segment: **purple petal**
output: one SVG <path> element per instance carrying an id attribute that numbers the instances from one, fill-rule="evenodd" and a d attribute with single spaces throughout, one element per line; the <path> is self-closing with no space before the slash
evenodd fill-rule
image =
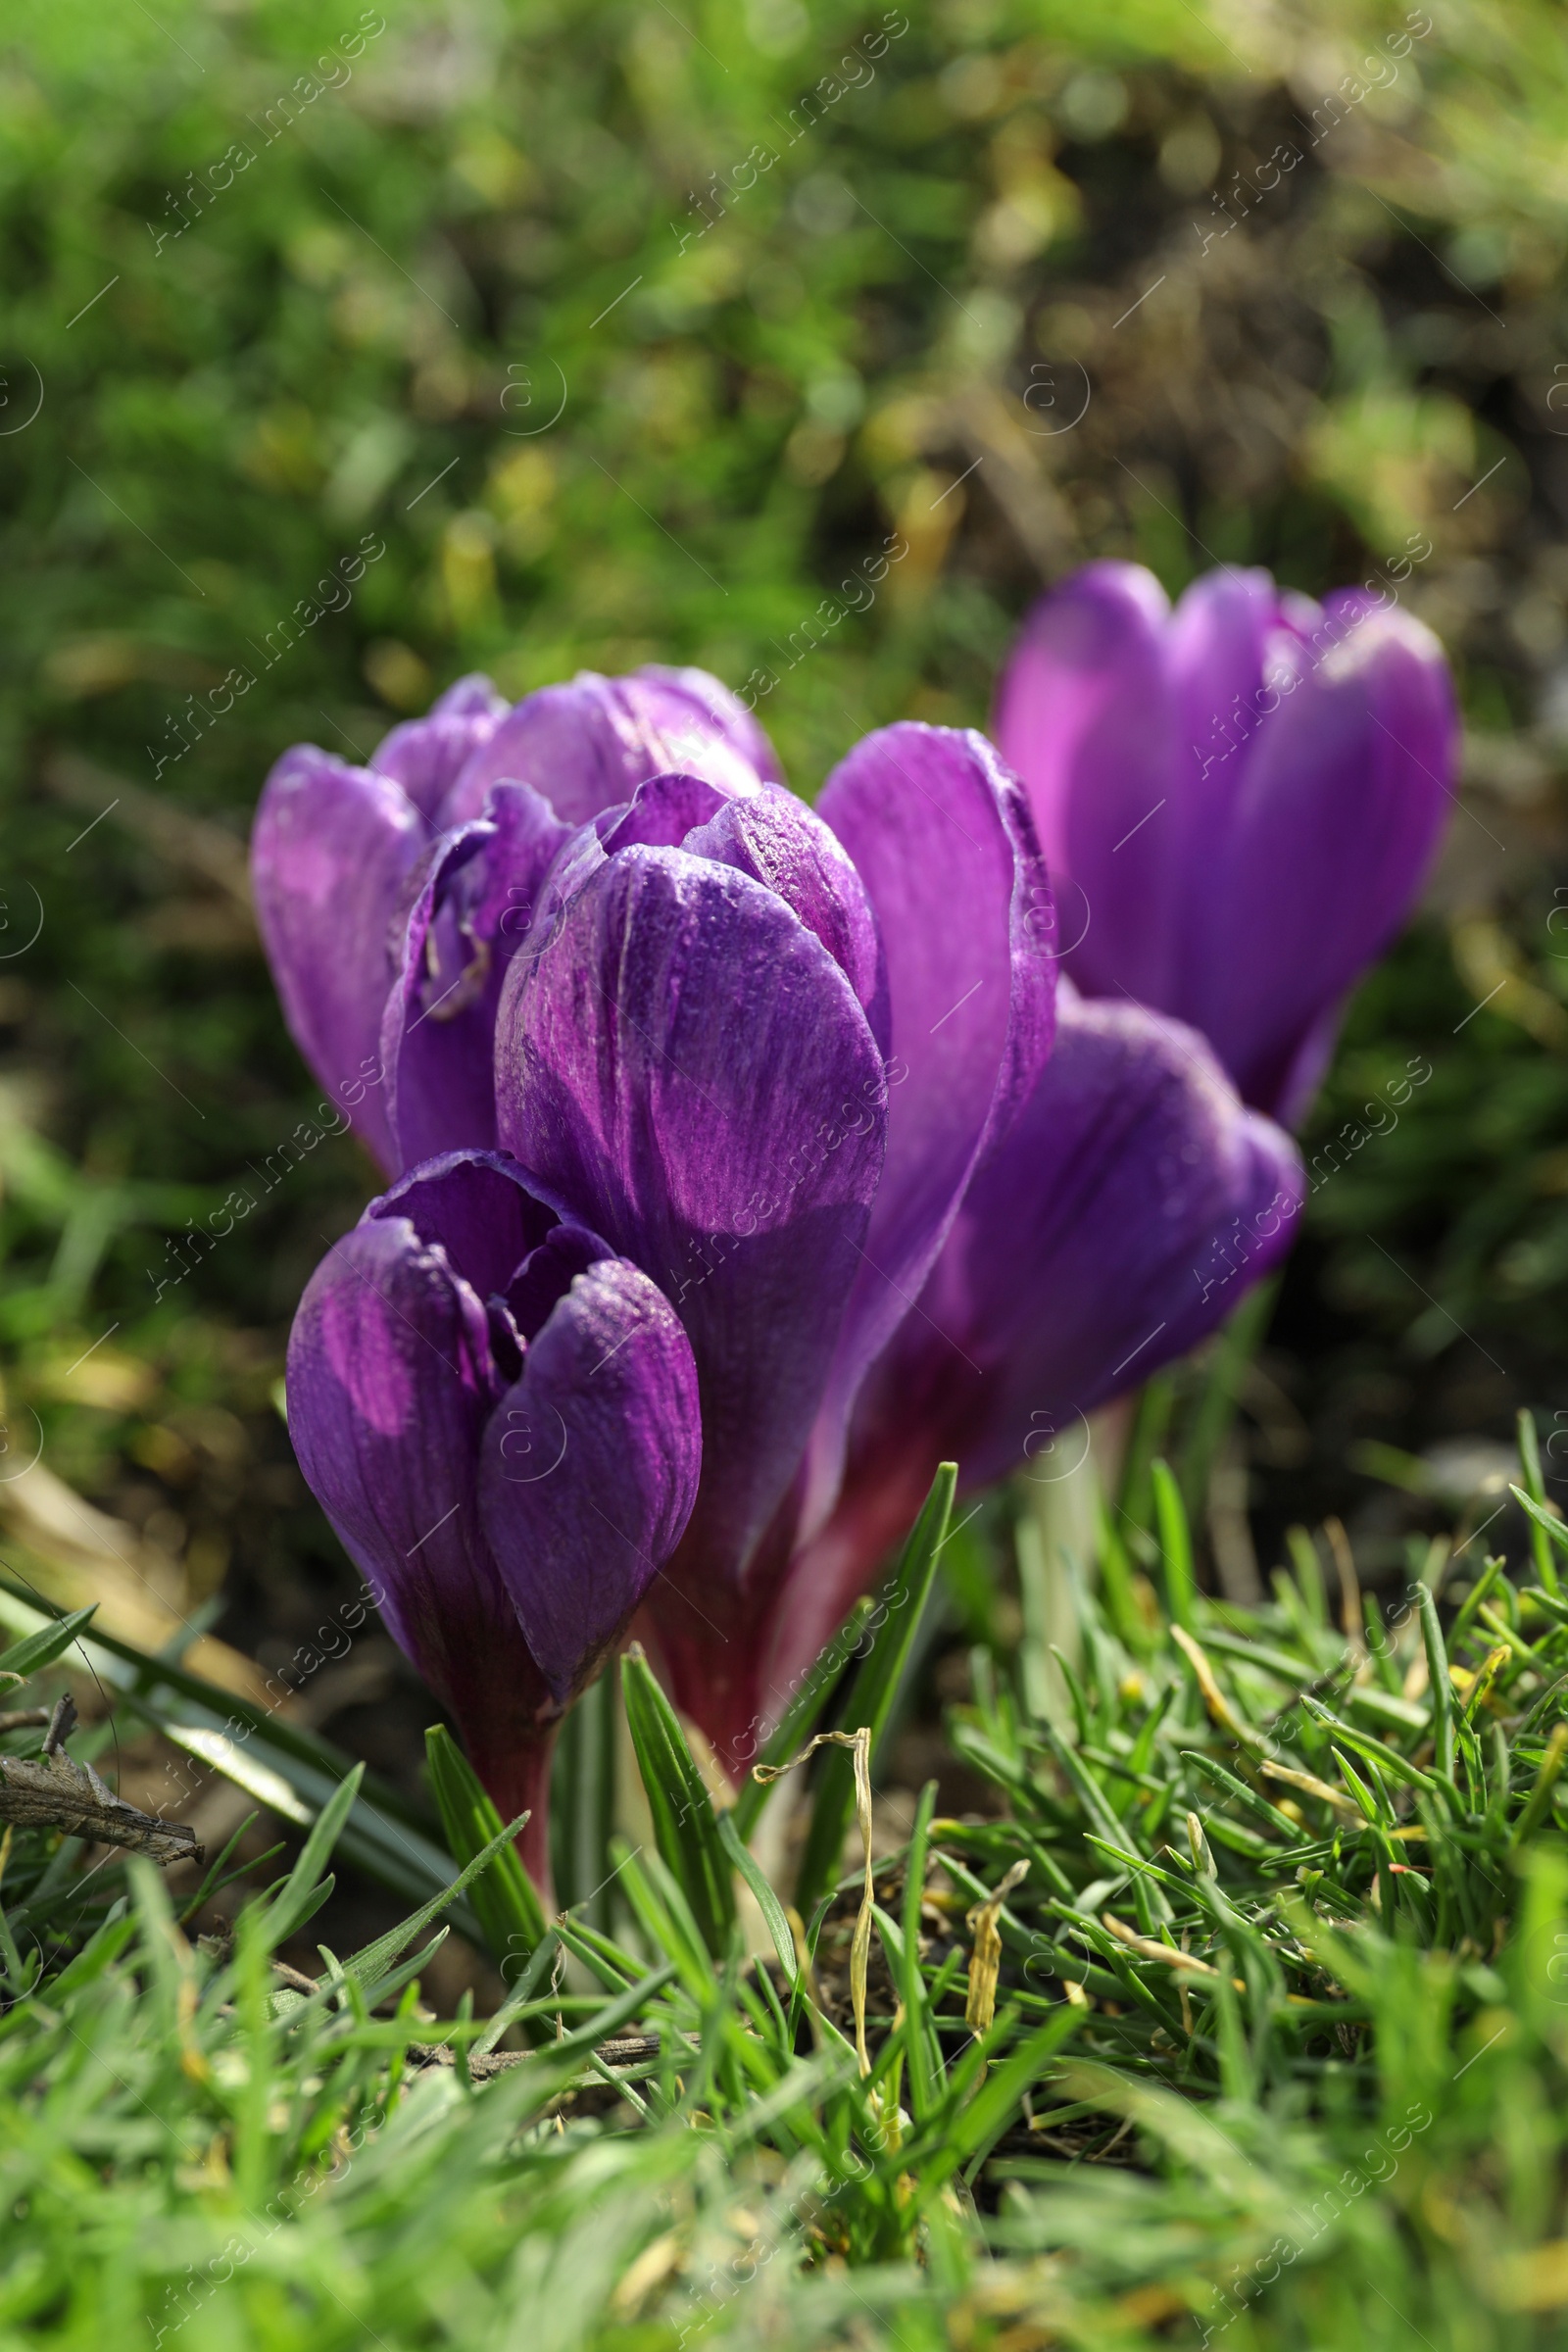
<path id="1" fill-rule="evenodd" d="M 514 1329 L 523 1341 L 531 1341 L 541 1331 L 556 1307 L 566 1296 L 575 1278 L 599 1261 L 614 1255 L 601 1238 L 573 1222 L 564 1221 L 556 1226 L 516 1268 L 505 1287 L 504 1299 Z"/>
<path id="2" fill-rule="evenodd" d="M 558 1229 L 561 1212 L 556 1202 L 545 1198 L 514 1159 L 495 1152 L 456 1151 L 423 1161 L 368 1205 L 364 1215 L 371 1220 L 406 1219 L 425 1246 L 439 1245 L 452 1270 L 467 1283 L 480 1301 L 507 1291 L 521 1266 Z"/>
<path id="3" fill-rule="evenodd" d="M 1166 623 L 1166 665 L 1177 703 L 1178 741 L 1189 759 L 1195 746 L 1203 752 L 1218 746 L 1222 726 L 1252 704 L 1274 637 L 1284 626 L 1280 593 L 1266 569 L 1224 567 L 1201 576 L 1185 591 Z"/>
<path id="4" fill-rule="evenodd" d="M 676 1546 L 696 1497 L 702 1451 L 696 1373 L 689 1342 L 665 1298 L 647 1277 L 621 1259 L 606 1258 L 578 1274 L 526 1351 L 521 1377 L 506 1392 L 490 1420 L 481 1448 L 480 1508 L 489 1543 L 534 1657 L 561 1702 L 589 1678 Z"/>
<path id="5" fill-rule="evenodd" d="M 394 727 L 377 747 L 371 763 L 375 771 L 400 783 L 427 821 L 434 821 L 441 804 L 467 760 L 486 742 L 511 707 L 486 678 L 475 673 L 458 681 L 440 697 L 426 716 Z"/>
<path id="6" fill-rule="evenodd" d="M 768 747 L 752 719 L 719 683 L 696 672 L 642 671 L 619 679 L 583 671 L 569 683 L 545 687 L 521 701 L 470 760 L 450 794 L 441 820 L 448 826 L 477 813 L 490 783 L 506 778 L 531 783 L 569 824 L 584 823 L 606 808 L 629 801 L 639 783 L 669 770 L 696 774 L 729 791 L 744 791 L 777 772 L 769 753 L 766 769 L 756 763 Z"/>
<path id="7" fill-rule="evenodd" d="M 1053 900 L 1023 795 L 982 736 L 904 723 L 869 736 L 834 772 L 819 808 L 852 857 L 875 912 L 886 961 L 892 1034 L 887 1156 L 860 1269 L 850 1298 L 814 1454 L 808 1517 L 830 1504 L 841 1456 L 843 1427 L 860 1378 L 918 1296 L 978 1165 L 1026 1099 L 1051 1049 L 1056 969 Z"/>
<path id="8" fill-rule="evenodd" d="M 259 925 L 290 1031 L 317 1077 L 335 1099 L 347 1102 L 354 1088 L 353 1124 L 385 1166 L 398 1164 L 380 1088 L 378 1047 L 382 1015 L 395 974 L 390 934 L 413 868 L 424 846 L 425 830 L 417 811 L 397 783 L 302 745 L 284 755 L 267 780 L 253 831 L 251 864 Z"/>
<path id="9" fill-rule="evenodd" d="M 764 729 L 739 698 L 717 678 L 699 667 L 651 664 L 634 673 L 637 680 L 667 695 L 671 711 L 691 711 L 690 724 L 718 735 L 738 753 L 749 767 L 764 780 L 783 786 L 785 779 L 775 752 Z"/>
<path id="10" fill-rule="evenodd" d="M 394 1637 L 463 1724 L 481 1771 L 537 1740 L 540 1710 L 555 1711 L 482 1533 L 476 1487 L 478 1446 L 499 1389 L 482 1305 L 437 1245 L 425 1244 L 406 1217 L 370 1216 L 335 1247 L 307 1286 L 289 1340 L 287 1386 L 290 1435 L 304 1474 L 355 1563 L 366 1576 Z"/>
<path id="11" fill-rule="evenodd" d="M 497 1023 L 497 1102 L 502 1142 L 670 1296 L 691 1339 L 703 1399 L 703 1488 L 680 1554 L 700 1583 L 732 1591 L 796 1472 L 828 1366 L 882 1162 L 885 1093 L 881 1065 L 865 1017 L 844 973 L 782 901 L 745 875 L 674 851 L 634 847 L 606 862 L 566 906 L 543 956 L 513 964 Z"/>
<path id="12" fill-rule="evenodd" d="M 1041 1453 L 1042 1413 L 1065 1433 L 1068 1419 L 1138 1384 L 1204 1337 L 1289 1250 L 1304 1189 L 1300 1162 L 1291 1139 L 1268 1119 L 1244 1107 L 1206 1042 L 1191 1029 L 1132 1005 L 1068 1002 L 1064 993 L 1055 1053 L 1024 1113 L 977 1179 L 923 1303 L 944 1331 L 959 1325 L 987 1388 L 964 1462 L 966 1478 L 983 1481 Z"/>
<path id="13" fill-rule="evenodd" d="M 821 818 L 784 790 L 731 797 L 709 821 L 687 835 L 683 846 L 692 853 L 751 875 L 786 903 L 843 969 L 883 1044 L 887 1033 L 887 979 L 879 932 L 864 886 L 848 853 Z"/>
<path id="14" fill-rule="evenodd" d="M 486 796 L 486 816 L 442 838 L 429 853 L 427 877 L 408 916 L 398 979 L 386 997 L 379 1046 L 387 1076 L 387 1119 L 402 1166 L 452 1148 L 489 1149 L 495 1142 L 493 1053 L 495 1015 L 507 965 L 529 931 L 545 876 L 570 831 L 527 785 L 497 785 Z"/>
<path id="15" fill-rule="evenodd" d="M 769 1678 L 780 1690 L 829 1635 L 917 1509 L 939 1459 L 957 1458 L 966 1489 L 982 1486 L 1010 1470 L 1047 1482 L 1072 1466 L 1087 1444 L 1086 1415 L 1183 1353 L 1218 1325 L 1290 1248 L 1305 1184 L 1292 1140 L 1264 1116 L 1245 1109 L 1204 1040 L 1184 1026 L 1126 1004 L 1085 1003 L 1062 988 L 1054 1054 L 1009 1134 L 979 1173 L 919 1303 L 868 1379 L 857 1414 L 843 1494 L 832 1522 L 798 1560 L 775 1613 Z"/>
<path id="16" fill-rule="evenodd" d="M 1410 908 L 1450 807 L 1456 731 L 1451 686 L 1440 646 L 1424 625 L 1397 612 L 1360 616 L 1336 645 L 1329 607 L 1330 650 L 1313 663 L 1252 737 L 1236 792 L 1225 845 L 1214 862 L 1210 891 L 1225 920 L 1188 973 L 1182 1010 L 1207 1033 L 1247 1099 L 1290 1114 L 1302 1088 L 1297 1065 L 1315 1027 L 1388 943 Z"/>
<path id="17" fill-rule="evenodd" d="M 993 729 L 1004 758 L 1025 784 L 1042 847 L 1061 905 L 1061 951 L 1067 969 L 1089 991 L 1164 1004 L 1175 978 L 1179 889 L 1173 869 L 1173 780 L 1179 756 L 1190 756 L 1163 656 L 1168 604 L 1153 576 L 1132 564 L 1097 563 L 1085 567 L 1030 612 L 999 687 Z"/>
<path id="18" fill-rule="evenodd" d="M 623 811 L 608 810 L 580 834 L 554 873 L 543 923 L 608 858 L 633 845 L 680 849 L 750 875 L 789 905 L 847 973 L 861 1003 L 885 1025 L 886 985 L 878 932 L 865 892 L 847 852 L 819 817 L 786 789 L 758 786 L 733 792 L 694 776 L 671 772 L 642 783 Z"/>
<path id="19" fill-rule="evenodd" d="M 612 811 L 602 812 L 600 841 L 605 857 L 635 844 L 651 847 L 681 847 L 691 831 L 715 816 L 726 804 L 726 794 L 705 779 L 683 772 L 670 772 L 648 779 L 638 786 L 624 811 L 612 821 Z M 751 786 L 754 797 L 760 788 Z"/>

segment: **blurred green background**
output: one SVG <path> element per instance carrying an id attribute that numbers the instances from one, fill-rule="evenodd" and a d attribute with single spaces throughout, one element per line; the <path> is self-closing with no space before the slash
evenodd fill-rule
<path id="1" fill-rule="evenodd" d="M 358 756 L 455 676 L 482 666 L 513 696 L 585 666 L 695 661 L 754 695 L 795 782 L 809 793 L 862 729 L 903 715 L 980 724 L 1015 619 L 1041 588 L 1092 555 L 1139 557 L 1174 591 L 1212 562 L 1261 563 L 1315 593 L 1430 541 L 1402 595 L 1450 651 L 1468 717 L 1464 798 L 1423 917 L 1356 1003 L 1309 1150 L 1414 1054 L 1434 1067 L 1401 1120 L 1318 1192 L 1223 1469 L 1266 1556 L 1287 1520 L 1340 1510 L 1371 1581 L 1494 1476 L 1518 1405 L 1538 1410 L 1551 1474 L 1568 1474 L 1562 1330 L 1568 1296 L 1568 341 L 1562 263 L 1568 102 L 1562 13 L 1525 1 L 1423 10 L 1172 0 L 849 8 L 833 0 L 323 3 L 319 0 L 14 0 L 0 43 L 0 1148 L 6 1558 L 64 1596 L 89 1579 L 130 1629 L 186 1642 L 194 1628 L 282 1669 L 349 1573 L 296 1473 L 273 1399 L 289 1317 L 308 1270 L 373 1187 L 351 1140 L 328 1140 L 183 1277 L 177 1238 L 271 1153 L 318 1099 L 281 1026 L 244 898 L 243 840 L 269 764 L 301 737 Z M 318 1721 L 401 1771 L 429 1705 L 371 1643 L 312 1687 Z M 382 549 L 351 593 L 318 586 L 359 547 Z M 869 595 L 859 584 L 895 530 L 908 549 Z"/>

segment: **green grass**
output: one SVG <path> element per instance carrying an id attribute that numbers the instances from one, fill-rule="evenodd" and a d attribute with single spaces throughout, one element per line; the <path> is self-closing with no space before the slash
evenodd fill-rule
<path id="1" fill-rule="evenodd" d="M 906 1845 L 877 1857 L 867 1914 L 858 1858 L 808 1927 L 787 1914 L 694 1782 L 678 1729 L 630 1669 L 634 1732 L 659 1845 L 613 1846 L 614 1933 L 564 1912 L 540 1933 L 496 2017 L 432 2020 L 417 1998 L 443 1896 L 363 1951 L 279 1971 L 278 1947 L 303 1952 L 359 1777 L 345 1778 L 288 1875 L 246 1900 L 230 1935 L 192 1942 L 158 1871 L 136 1856 L 84 1866 L 79 1841 L 17 1832 L 3 1875 L 0 2155 L 10 2226 L 0 2286 L 0 2342 L 290 2346 L 671 2346 L 707 2337 L 771 2344 L 1389 2346 L 1546 2346 L 1568 2302 L 1568 1858 L 1561 1764 L 1568 1745 L 1568 1607 L 1552 1588 L 1458 1561 L 1439 1604 L 1421 1585 L 1350 1638 L 1328 1610 L 1315 1551 L 1302 1544 L 1268 1605 L 1250 1611 L 1185 1592 L 1179 1627 L 1135 1570 L 1110 1607 L 1062 1557 L 1072 1641 L 1053 1651 L 975 1649 L 950 1737 L 1005 1802 L 996 1818 L 943 1819 L 926 1789 Z M 916 1598 L 945 1537 L 948 1497 L 937 1494 L 896 1574 Z M 891 1684 L 875 1646 L 838 1704 L 848 1729 Z M 856 1915 L 861 1915 L 867 2067 L 856 2053 Z M 760 1957 L 734 1907 L 748 1882 L 763 1894 Z M 71 1649 L 31 1671 L 28 1701 L 57 1690 Z M 808 1802 L 843 1824 L 838 1783 L 821 1773 Z M 467 1837 L 472 1895 L 501 1865 Z M 1185 1540 L 1166 1489 L 1166 1545 Z"/>

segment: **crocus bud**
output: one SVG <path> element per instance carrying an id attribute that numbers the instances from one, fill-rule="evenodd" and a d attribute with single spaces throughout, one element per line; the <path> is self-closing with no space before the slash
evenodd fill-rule
<path id="1" fill-rule="evenodd" d="M 533 1807 L 523 1850 L 538 1884 L 548 1885 L 546 1784 L 555 1729 L 571 1698 L 597 1671 L 679 1540 L 694 1501 L 702 1449 L 690 1345 L 661 1290 L 501 1153 L 455 1152 L 420 1165 L 376 1201 L 316 1270 L 293 1323 L 287 1365 L 288 1429 L 304 1473 L 402 1647 L 457 1719 L 473 1761 L 505 1817 Z"/>
<path id="2" fill-rule="evenodd" d="M 1087 996 L 1145 1004 L 1200 1029 L 1250 1103 L 1291 1123 L 1307 1107 L 1328 1059 L 1345 997 L 1409 914 L 1452 799 L 1457 726 L 1446 662 L 1429 629 L 1360 590 L 1337 592 L 1320 607 L 1256 570 L 1218 569 L 1196 582 L 1172 611 L 1151 572 L 1124 563 L 1095 563 L 1044 599 L 1027 618 L 999 687 L 995 733 L 1006 760 L 1024 781 L 1060 905 L 1064 965 Z"/>

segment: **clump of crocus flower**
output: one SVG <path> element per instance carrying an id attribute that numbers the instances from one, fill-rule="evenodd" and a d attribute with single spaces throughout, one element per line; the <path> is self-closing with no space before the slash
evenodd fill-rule
<path id="1" fill-rule="evenodd" d="M 1088 996 L 1142 1004 L 1184 1019 L 1206 1035 L 1246 1101 L 1293 1123 L 1307 1106 L 1327 1064 L 1345 997 L 1408 915 L 1452 802 L 1457 731 L 1449 673 L 1435 636 L 1407 613 L 1360 589 L 1336 592 L 1320 606 L 1254 569 L 1221 568 L 1199 579 L 1172 609 L 1153 575 L 1137 565 L 1102 561 L 1084 567 L 1029 613 L 999 687 L 994 730 L 1004 757 L 1023 782 L 1062 906 L 1065 967 Z"/>
<path id="2" fill-rule="evenodd" d="M 717 682 L 688 670 L 550 687 L 509 710 L 482 681 L 465 681 L 358 769 L 309 748 L 285 756 L 264 795 L 253 853 L 263 930 L 296 1039 L 326 1085 L 368 1071 L 361 1129 L 396 1183 L 316 1274 L 290 1346 L 290 1423 L 306 1473 L 355 1558 L 385 1589 L 390 1626 L 458 1717 L 480 1769 L 504 1802 L 537 1788 L 554 1722 L 638 1611 L 677 1697 L 733 1768 L 749 1760 L 791 1686 L 911 1517 L 940 1455 L 956 1451 L 971 1486 L 1029 1463 L 1087 1413 L 1202 1338 L 1287 1249 L 1303 1183 L 1290 1138 L 1243 1101 L 1202 1036 L 1126 998 L 1094 1004 L 1059 977 L 1054 905 L 1027 794 L 983 737 L 915 724 L 873 733 L 834 772 L 813 811 L 786 788 L 760 730 Z"/>

